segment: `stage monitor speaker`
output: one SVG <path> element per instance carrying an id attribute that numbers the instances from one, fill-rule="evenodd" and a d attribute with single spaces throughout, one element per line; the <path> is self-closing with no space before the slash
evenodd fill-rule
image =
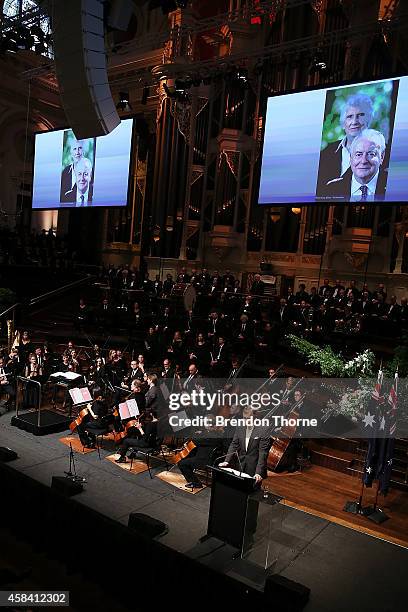
<path id="1" fill-rule="evenodd" d="M 0 447 L 0 461 L 5 462 L 13 461 L 14 460 L 18 458 L 18 456 L 16 452 L 7 447 Z"/>
<path id="2" fill-rule="evenodd" d="M 274 609 L 282 609 L 294 611 L 302 610 L 308 601 L 310 594 L 310 589 L 301 584 L 288 579 L 283 576 L 276 574 L 267 577 L 264 590 L 264 595 L 273 605 Z"/>
<path id="3" fill-rule="evenodd" d="M 127 31 L 129 24 L 133 11 L 134 5 L 132 0 L 111 0 L 109 11 L 108 20 L 108 26 L 114 29 L 122 31 Z"/>
<path id="4" fill-rule="evenodd" d="M 108 82 L 105 46 L 103 0 L 70 0 L 65 2 L 54 0 L 50 5 L 49 11 L 52 22 L 55 64 L 61 99 L 68 122 L 77 139 L 91 138 L 108 134 L 118 126 L 120 121 Z"/>
<path id="5" fill-rule="evenodd" d="M 79 493 L 83 491 L 83 487 L 81 483 L 76 482 L 67 477 L 53 476 L 52 481 L 51 487 L 66 497 L 70 497 Z"/>
<path id="6" fill-rule="evenodd" d="M 152 538 L 159 536 L 164 535 L 168 532 L 168 526 L 161 521 L 142 513 L 130 513 L 128 521 L 128 527 L 140 535 L 145 536 Z"/>

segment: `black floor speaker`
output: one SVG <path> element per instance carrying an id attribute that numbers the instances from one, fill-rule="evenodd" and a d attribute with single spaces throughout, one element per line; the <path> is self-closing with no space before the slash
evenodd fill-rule
<path id="1" fill-rule="evenodd" d="M 265 598 L 273 604 L 274 608 L 288 610 L 295 612 L 302 610 L 308 601 L 310 594 L 310 589 L 301 584 L 288 579 L 283 576 L 277 574 L 273 574 L 266 579 L 264 591 Z"/>
<path id="2" fill-rule="evenodd" d="M 7 447 L 0 447 L 0 461 L 4 462 L 8 462 L 14 460 L 18 458 L 18 456 L 16 452 Z"/>
<path id="3" fill-rule="evenodd" d="M 51 487 L 66 497 L 70 497 L 79 493 L 83 491 L 83 485 L 70 479 L 71 478 L 56 476 L 52 476 L 52 482 Z"/>
<path id="4" fill-rule="evenodd" d="M 161 521 L 151 517 L 145 514 L 139 513 L 130 513 L 128 521 L 128 527 L 140 535 L 145 536 L 152 538 L 166 534 L 168 531 L 168 526 Z"/>

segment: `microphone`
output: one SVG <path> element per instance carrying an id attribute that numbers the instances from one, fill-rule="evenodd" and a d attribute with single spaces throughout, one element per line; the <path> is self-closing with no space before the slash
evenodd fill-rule
<path id="1" fill-rule="evenodd" d="M 234 455 L 235 454 L 236 456 L 239 464 L 240 470 L 240 475 L 239 473 L 240 478 L 242 476 L 242 472 L 243 472 L 241 460 L 240 460 L 238 451 L 235 451 Z"/>

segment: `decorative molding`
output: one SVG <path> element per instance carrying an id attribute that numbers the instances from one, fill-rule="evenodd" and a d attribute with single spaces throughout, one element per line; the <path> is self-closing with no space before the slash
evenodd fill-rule
<path id="1" fill-rule="evenodd" d="M 344 252 L 344 257 L 347 263 L 349 263 L 353 269 L 353 270 L 360 271 L 364 269 L 367 261 L 367 253 L 360 253 Z"/>

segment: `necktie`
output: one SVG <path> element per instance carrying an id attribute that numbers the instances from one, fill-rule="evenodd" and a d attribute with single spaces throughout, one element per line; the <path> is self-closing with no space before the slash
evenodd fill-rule
<path id="1" fill-rule="evenodd" d="M 81 195 L 80 198 L 81 202 L 81 206 L 85 205 L 84 204 L 84 195 Z"/>
<path id="2" fill-rule="evenodd" d="M 367 201 L 367 199 L 368 189 L 366 185 L 362 185 L 360 188 L 360 190 L 362 193 L 361 197 L 361 201 Z"/>

